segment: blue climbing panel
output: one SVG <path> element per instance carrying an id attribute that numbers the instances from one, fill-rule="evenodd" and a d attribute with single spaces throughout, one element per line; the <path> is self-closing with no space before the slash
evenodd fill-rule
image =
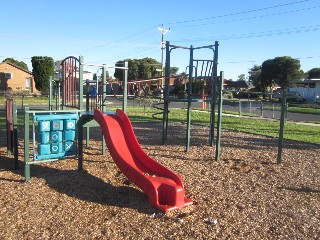
<path id="1" fill-rule="evenodd" d="M 33 116 L 33 123 L 38 122 L 36 136 L 37 134 L 37 153 L 34 153 L 34 160 L 41 160 L 54 159 L 65 158 L 63 157 L 77 154 L 76 133 L 77 128 L 76 128 L 79 117 L 78 114 L 52 114 L 48 115 L 37 115 Z"/>

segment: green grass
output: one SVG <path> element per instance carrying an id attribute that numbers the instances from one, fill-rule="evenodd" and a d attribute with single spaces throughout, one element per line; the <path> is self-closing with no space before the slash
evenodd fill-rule
<path id="1" fill-rule="evenodd" d="M 316 114 L 320 114 L 320 109 L 315 108 L 299 107 L 289 107 L 288 110 L 290 112 L 301 113 Z"/>
<path id="2" fill-rule="evenodd" d="M 320 116 L 320 108 L 316 107 L 316 105 L 315 105 L 311 107 L 309 105 L 303 106 L 290 106 L 289 104 L 288 111 L 289 112 L 299 113 L 314 114 L 319 114 Z M 265 111 L 266 110 L 270 110 L 281 111 L 281 107 L 276 106 L 273 110 L 271 106 L 264 106 Z"/>
<path id="3" fill-rule="evenodd" d="M 228 116 L 223 116 L 222 121 L 222 128 L 227 129 L 274 137 L 278 137 L 279 133 L 279 121 L 273 121 L 260 119 L 256 119 Z M 320 126 L 310 126 L 286 122 L 285 127 L 284 138 L 299 141 L 320 144 Z M 142 107 L 128 107 L 128 115 L 132 121 L 142 121 L 153 122 L 162 120 L 155 120 L 151 115 L 160 111 L 149 107 L 146 108 Z M 206 111 L 193 111 L 191 117 L 193 124 L 209 125 L 210 119 L 210 114 Z M 170 110 L 169 119 L 170 122 L 175 121 L 182 122 L 186 122 L 187 118 L 187 111 L 180 109 Z M 6 126 L 5 112 L 0 112 L 0 128 L 5 130 Z M 18 126 L 21 130 L 23 126 L 24 117 L 21 113 L 18 118 Z M 107 109 L 110 111 L 114 111 L 116 109 Z M 161 113 L 158 117 L 162 117 Z"/>
<path id="4" fill-rule="evenodd" d="M 20 95 L 15 95 L 13 97 L 17 105 L 17 106 L 21 107 L 23 105 L 36 105 L 34 104 L 41 105 L 49 105 L 49 98 L 44 96 L 40 96 L 36 97 L 32 96 L 28 97 L 23 97 Z M 4 96 L 0 96 L 0 105 L 5 105 L 5 102 L 6 100 Z"/>
<path id="5" fill-rule="evenodd" d="M 252 119 L 237 117 L 227 116 L 223 116 L 222 121 L 222 128 L 227 129 L 251 133 L 273 137 L 279 137 L 279 128 L 280 124 L 279 121 L 274 121 L 259 119 Z M 311 126 L 287 122 L 285 126 L 284 138 L 299 141 L 320 144 L 320 126 Z M 138 108 L 128 108 L 128 114 L 132 121 L 154 121 L 151 115 L 151 113 L 157 112 L 150 108 L 145 111 L 138 110 Z M 209 112 L 201 111 L 192 111 L 192 124 L 196 124 L 209 125 L 210 117 Z M 170 111 L 169 117 L 169 121 L 173 121 L 186 122 L 187 118 L 186 111 L 184 110 L 175 109 Z"/>

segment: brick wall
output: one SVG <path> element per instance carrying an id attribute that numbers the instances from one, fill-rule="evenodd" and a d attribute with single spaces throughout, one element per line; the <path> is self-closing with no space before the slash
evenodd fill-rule
<path id="1" fill-rule="evenodd" d="M 0 64 L 0 90 L 4 91 L 5 90 L 10 90 L 10 89 L 14 92 L 19 92 L 29 90 L 30 94 L 38 93 L 40 92 L 36 90 L 35 85 L 32 74 L 31 72 L 23 70 L 10 63 L 5 62 Z M 6 78 L 6 73 L 12 73 L 12 78 Z M 27 79 L 29 79 L 30 84 L 30 88 L 27 87 Z"/>

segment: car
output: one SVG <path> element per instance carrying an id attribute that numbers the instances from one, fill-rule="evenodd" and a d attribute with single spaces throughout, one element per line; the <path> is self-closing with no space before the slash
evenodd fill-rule
<path id="1" fill-rule="evenodd" d="M 286 98 L 287 102 L 296 102 L 301 103 L 305 102 L 305 98 L 298 92 L 292 91 L 294 92 L 287 92 L 286 94 Z M 274 98 L 278 98 L 279 101 L 283 100 L 282 99 L 282 94 L 280 93 L 275 93 L 274 96 Z"/>

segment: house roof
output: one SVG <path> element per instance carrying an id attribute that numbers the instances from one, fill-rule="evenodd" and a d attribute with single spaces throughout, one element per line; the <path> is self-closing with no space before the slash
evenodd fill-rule
<path id="1" fill-rule="evenodd" d="M 8 61 L 7 61 L 0 63 L 0 66 L 4 64 L 7 64 L 18 69 L 27 73 L 31 75 L 32 75 L 32 72 L 28 70 L 24 69 L 20 67 L 15 64 L 12 63 Z"/>

